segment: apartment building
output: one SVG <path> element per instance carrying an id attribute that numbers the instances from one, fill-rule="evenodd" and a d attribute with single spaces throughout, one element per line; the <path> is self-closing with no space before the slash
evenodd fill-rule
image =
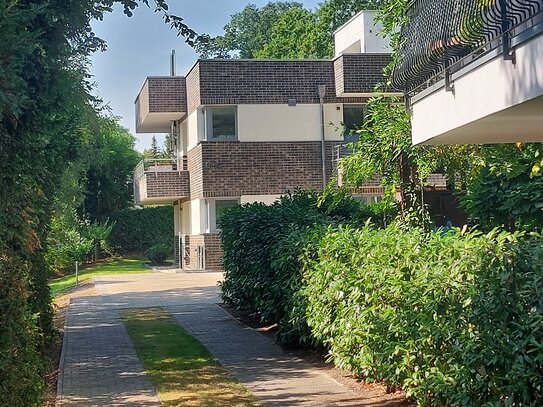
<path id="1" fill-rule="evenodd" d="M 394 71 L 393 82 L 398 89 L 403 89 L 411 109 L 414 144 L 479 144 L 525 142 L 543 142 L 543 0 L 415 0 L 410 5 L 408 22 L 402 29 L 402 45 L 400 62 Z"/>
<path id="2" fill-rule="evenodd" d="M 173 203 L 175 216 L 176 259 L 183 270 L 221 270 L 221 247 L 217 219 L 224 210 L 234 205 L 252 202 L 272 203 L 285 192 L 300 189 L 321 190 L 334 174 L 333 160 L 340 151 L 339 147 L 345 140 L 345 129 L 361 124 L 365 104 L 376 85 L 383 80 L 382 70 L 390 61 L 388 42 L 377 35 L 373 12 L 362 12 L 336 32 L 336 57 L 331 60 L 198 60 L 185 76 L 147 77 L 136 100 L 136 128 L 138 133 L 172 133 L 175 141 L 175 156 L 170 160 L 143 160 L 136 169 L 134 176 L 135 202 L 140 205 Z M 382 193 L 380 185 L 375 183 L 363 186 L 360 191 L 369 201 Z"/>

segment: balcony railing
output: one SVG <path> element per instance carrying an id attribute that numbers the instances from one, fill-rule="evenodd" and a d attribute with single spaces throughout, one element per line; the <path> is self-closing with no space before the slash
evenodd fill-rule
<path id="1" fill-rule="evenodd" d="M 168 158 L 164 159 L 143 159 L 137 166 L 134 171 L 134 199 L 137 204 L 150 204 L 171 203 L 178 199 L 186 198 L 190 195 L 189 180 L 189 173 L 184 167 L 184 160 L 175 158 Z"/>
<path id="2" fill-rule="evenodd" d="M 524 41 L 541 32 L 543 17 L 543 0 L 415 0 L 408 12 L 408 22 L 402 29 L 398 62 L 394 71 L 392 80 L 394 85 L 408 94 L 415 94 L 440 81 L 447 85 L 451 75 L 470 64 L 493 52 L 501 52 L 505 58 L 514 60 L 514 54 L 511 50 L 513 39 Z"/>

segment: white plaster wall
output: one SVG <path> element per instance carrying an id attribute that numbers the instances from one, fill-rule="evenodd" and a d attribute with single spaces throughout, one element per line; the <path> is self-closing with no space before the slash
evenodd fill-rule
<path id="1" fill-rule="evenodd" d="M 383 25 L 375 22 L 375 11 L 362 11 L 337 30 L 334 37 L 335 47 L 335 55 L 336 57 L 344 53 L 391 53 L 390 42 L 387 38 L 382 38 L 379 32 Z"/>
<path id="2" fill-rule="evenodd" d="M 187 119 L 187 151 L 188 151 L 195 147 L 198 143 L 204 137 L 201 137 L 203 133 L 203 121 L 202 116 L 201 109 L 198 109 L 191 113 Z"/>
<path id="3" fill-rule="evenodd" d="M 317 141 L 321 139 L 320 116 L 320 104 L 299 104 L 291 107 L 286 104 L 262 104 L 238 105 L 238 122 L 239 140 L 244 142 L 267 141 L 275 142 L 286 141 Z M 342 140 L 341 132 L 332 126 L 327 125 L 331 122 L 339 124 L 343 120 L 341 104 L 326 104 L 325 109 L 325 136 L 327 140 Z"/>
<path id="4" fill-rule="evenodd" d="M 180 232 L 182 232 L 182 223 L 181 210 L 181 206 L 176 204 L 177 205 L 173 205 L 174 219 L 174 235 L 179 235 Z"/>
<path id="5" fill-rule="evenodd" d="M 412 107 L 413 142 L 416 144 L 423 143 L 458 128 L 458 136 L 452 137 L 448 136 L 448 143 L 455 142 L 455 138 L 462 143 L 469 142 L 474 143 L 483 142 L 476 138 L 466 141 L 461 138 L 462 126 L 468 131 L 468 125 L 486 117 L 539 96 L 543 95 L 543 34 L 531 41 L 516 48 L 516 64 L 506 61 L 500 56 L 461 77 L 454 80 L 454 92 L 448 92 L 443 88 L 414 103 Z M 511 120 L 501 123 L 498 114 L 493 121 L 496 127 L 494 131 L 498 133 L 500 129 L 504 129 Z M 514 133 L 520 133 L 522 123 L 518 123 Z M 520 137 L 513 133 L 510 137 Z M 543 112 L 538 112 L 539 118 Z M 435 142 L 440 143 L 437 138 Z M 514 141 L 524 141 L 519 139 Z"/>
<path id="6" fill-rule="evenodd" d="M 242 195 L 240 199 L 241 204 L 258 202 L 262 203 L 266 205 L 270 205 L 277 201 L 281 196 L 282 195 Z"/>
<path id="7" fill-rule="evenodd" d="M 206 233 L 206 229 L 207 227 L 206 223 L 207 219 L 206 207 L 206 203 L 204 199 L 196 199 L 190 201 L 190 226 L 189 230 L 191 235 L 196 235 Z"/>
<path id="8" fill-rule="evenodd" d="M 190 235 L 191 233 L 191 203 L 192 202 L 188 201 L 181 204 L 181 233 L 184 235 Z"/>

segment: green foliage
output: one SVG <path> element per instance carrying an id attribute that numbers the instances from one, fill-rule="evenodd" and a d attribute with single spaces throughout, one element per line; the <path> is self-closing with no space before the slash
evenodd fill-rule
<path id="1" fill-rule="evenodd" d="M 369 225 L 359 229 L 344 227 L 327 230 L 317 248 L 305 255 L 303 295 L 307 301 L 306 317 L 314 336 L 329 348 L 331 357 L 339 367 L 346 368 L 369 380 L 385 380 L 388 385 L 403 387 L 420 405 L 431 406 L 454 405 L 464 406 L 501 405 L 537 406 L 543 402 L 542 358 L 543 310 L 540 299 L 543 292 L 543 252 L 540 238 L 494 232 L 485 235 L 475 232 L 462 235 L 455 233 L 440 233 L 426 234 L 422 229 L 409 229 L 396 224 L 380 231 Z"/>
<path id="2" fill-rule="evenodd" d="M 524 172 L 510 178 L 492 173 L 487 169 L 482 170 L 479 178 L 472 185 L 463 202 L 466 211 L 484 228 L 490 228 L 498 226 L 508 228 L 512 230 L 518 229 L 523 230 L 543 230 L 543 179 L 540 175 L 534 178 L 530 177 L 530 166 L 524 166 Z"/>
<path id="3" fill-rule="evenodd" d="M 110 246 L 121 253 L 144 253 L 148 248 L 157 243 L 162 242 L 168 242 L 172 241 L 174 228 L 173 221 L 173 206 L 157 206 L 155 207 L 147 207 L 140 209 L 126 209 L 113 214 L 110 219 L 115 225 L 112 230 L 109 240 Z"/>
<path id="4" fill-rule="evenodd" d="M 201 36 L 197 39 L 195 47 L 203 58 L 217 57 L 222 58 L 238 57 L 243 58 L 275 58 L 279 59 L 298 58 L 331 58 L 334 53 L 333 32 L 350 18 L 363 9 L 371 9 L 375 2 L 366 0 L 326 0 L 314 11 L 304 9 L 302 3 L 292 2 L 271 2 L 260 8 L 253 4 L 249 4 L 240 12 L 232 15 L 231 20 L 224 28 L 225 34 L 215 37 Z"/>
<path id="5" fill-rule="evenodd" d="M 172 245 L 167 243 L 160 242 L 153 245 L 146 250 L 145 253 L 152 265 L 164 265 L 166 262 L 166 260 L 172 251 Z"/>
<path id="6" fill-rule="evenodd" d="M 30 284 L 30 268 L 28 263 L 19 261 L 14 255 L 4 252 L 0 257 L 0 308 L 2 312 L 0 319 L 0 393 L 2 397 L 0 401 L 0 406 L 26 406 L 39 405 L 43 385 L 41 377 L 44 367 L 39 351 L 40 339 L 40 333 L 37 327 L 36 318 L 29 306 Z"/>
<path id="7" fill-rule="evenodd" d="M 114 212 L 132 206 L 132 178 L 134 169 L 140 159 L 140 155 L 134 148 L 134 137 L 118 123 L 118 118 L 99 115 L 90 124 L 92 138 L 85 150 L 86 154 L 86 175 L 81 190 L 85 191 L 82 213 L 92 221 L 104 222 Z"/>
<path id="8" fill-rule="evenodd" d="M 151 4 L 146 0 L 83 1 L 75 0 L 46 2 L 35 0 L 0 0 L 0 120 L 0 235 L 1 287 L 21 296 L 14 302 L 10 294 L 1 298 L 2 328 L 0 335 L 1 405 L 18 406 L 38 406 L 43 364 L 34 357 L 43 353 L 45 340 L 51 336 L 51 317 L 50 294 L 46 282 L 48 266 L 44 260 L 50 219 L 67 208 L 74 209 L 81 200 L 77 193 L 85 178 L 93 180 L 93 174 L 87 174 L 88 149 L 96 135 L 92 126 L 100 115 L 98 102 L 91 94 L 88 71 L 88 58 L 92 52 L 105 48 L 105 42 L 94 35 L 90 22 L 111 11 L 114 3 L 122 4 L 128 16 L 140 4 Z M 197 35 L 177 16 L 171 15 L 164 0 L 150 2 L 168 23 L 189 41 Z M 103 208 L 109 205 L 108 194 L 112 189 L 95 188 L 98 194 L 97 217 L 104 213 Z M 126 175 L 123 169 L 118 171 L 120 176 Z M 108 208 L 118 208 L 115 203 Z"/>
<path id="9" fill-rule="evenodd" d="M 292 295 L 297 292 L 301 280 L 299 258 L 305 246 L 304 241 L 312 237 L 314 232 L 307 232 L 319 226 L 339 222 L 363 222 L 373 215 L 377 219 L 382 217 L 341 192 L 330 196 L 319 205 L 316 193 L 300 192 L 283 198 L 269 206 L 258 203 L 244 205 L 229 209 L 219 220 L 224 253 L 224 261 L 225 279 L 222 285 L 222 296 L 225 301 L 249 313 L 258 315 L 265 323 L 280 323 L 280 337 L 284 342 L 295 341 L 306 343 L 310 341 L 303 320 L 299 319 L 291 323 L 291 310 L 294 306 L 303 308 Z"/>

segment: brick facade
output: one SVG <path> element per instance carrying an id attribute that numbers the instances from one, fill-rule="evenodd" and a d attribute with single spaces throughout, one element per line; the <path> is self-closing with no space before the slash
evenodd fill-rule
<path id="1" fill-rule="evenodd" d="M 337 95 L 339 96 L 352 93 L 371 93 L 374 89 L 376 85 L 384 81 L 383 70 L 391 61 L 390 55 L 386 54 L 344 54 L 334 60 L 335 83 Z"/>
<path id="2" fill-rule="evenodd" d="M 214 197 L 238 197 L 242 195 L 278 195 L 294 189 L 303 189 L 322 190 L 321 142 L 202 142 L 198 146 L 189 151 L 189 167 L 191 187 L 191 199 Z M 331 179 L 333 168 L 332 163 L 333 147 L 338 142 L 326 142 L 326 157 L 327 179 Z"/>
<path id="3" fill-rule="evenodd" d="M 151 199 L 164 198 L 162 199 L 171 198 L 171 202 L 181 198 L 190 196 L 189 171 L 171 171 L 150 171 L 146 172 L 139 178 L 135 180 L 135 200 L 137 204 L 145 204 L 145 201 Z"/>
<path id="4" fill-rule="evenodd" d="M 149 113 L 176 112 L 187 112 L 187 94 L 185 78 L 181 76 L 167 76 L 163 77 L 147 77 Z"/>
<path id="5" fill-rule="evenodd" d="M 389 55 L 367 54 L 361 58 L 342 56 L 337 61 L 326 60 L 199 60 L 187 76 L 188 110 L 189 114 L 202 105 L 239 104 L 280 104 L 287 103 L 288 99 L 296 99 L 297 103 L 320 103 L 316 87 L 322 84 L 326 85 L 325 103 L 366 103 L 367 97 L 341 97 L 345 87 L 351 88 L 354 83 L 362 78 L 362 87 L 366 93 L 371 92 L 376 84 L 383 81 L 382 69 L 391 61 Z M 345 77 L 340 90 L 336 89 L 339 67 L 341 71 L 341 78 Z"/>

